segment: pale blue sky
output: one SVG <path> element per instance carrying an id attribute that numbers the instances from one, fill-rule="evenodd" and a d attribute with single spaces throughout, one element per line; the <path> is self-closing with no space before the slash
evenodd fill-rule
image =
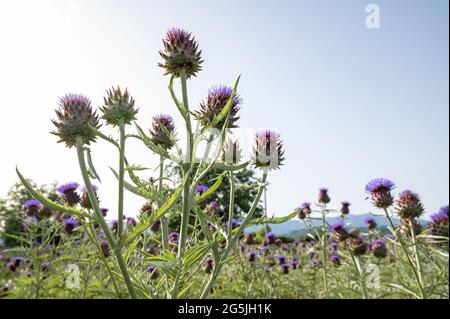
<path id="1" fill-rule="evenodd" d="M 58 96 L 70 91 L 85 93 L 92 98 L 94 105 L 100 105 L 106 88 L 116 84 L 128 86 L 140 107 L 139 124 L 148 126 L 153 115 L 161 112 L 176 114 L 167 90 L 168 79 L 157 66 L 162 35 L 172 26 L 186 28 L 196 35 L 205 60 L 203 72 L 189 83 L 191 107 L 195 108 L 205 95 L 209 86 L 222 83 L 231 85 L 238 74 L 242 74 L 240 92 L 244 100 L 238 133 L 246 147 L 247 132 L 263 128 L 277 129 L 282 135 L 286 151 L 286 165 L 270 176 L 269 211 L 278 215 L 286 214 L 305 200 L 315 201 L 318 187 L 327 186 L 336 208 L 342 199 L 352 202 L 352 213 L 365 213 L 371 209 L 364 193 L 365 182 L 374 177 L 388 177 L 398 184 L 398 191 L 408 188 L 420 193 L 428 213 L 449 202 L 449 83 L 448 1 L 357 1 L 286 1 L 208 1 L 204 0 L 176 1 L 0 1 L 0 84 L 3 112 L 0 134 L 6 155 L 0 157 L 1 170 L 0 193 L 4 194 L 16 180 L 14 168 L 18 163 L 24 174 L 40 183 L 80 180 L 75 152 L 55 143 L 57 138 L 47 133 L 53 129 L 50 122 Z M 112 149 L 102 142 L 93 148 L 94 159 L 104 180 L 100 190 L 104 205 L 114 209 L 116 189 L 107 167 L 117 165 Z M 135 142 L 130 142 L 129 149 L 132 162 L 155 167 L 158 161 Z M 366 7 L 370 2 L 379 5 L 381 29 L 366 29 Z M 127 198 L 128 215 L 135 215 L 142 201 L 130 194 Z M 179 132 L 183 131 L 180 117 L 176 116 Z"/>

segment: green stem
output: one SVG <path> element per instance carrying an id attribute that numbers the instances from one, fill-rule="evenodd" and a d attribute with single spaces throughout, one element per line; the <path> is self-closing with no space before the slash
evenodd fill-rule
<path id="1" fill-rule="evenodd" d="M 117 233 L 118 241 L 120 241 L 122 237 L 124 224 L 123 222 L 124 192 L 124 178 L 125 166 L 124 168 L 125 162 L 124 158 L 125 156 L 125 130 L 124 123 L 120 121 L 119 126 L 120 135 L 119 154 L 119 161 L 118 184 L 118 231 Z"/>
<path id="2" fill-rule="evenodd" d="M 362 292 L 363 299 L 367 299 L 367 294 L 364 282 L 364 278 L 360 263 L 360 261 L 359 257 L 355 257 L 351 251 L 349 251 L 349 252 L 355 268 L 359 276 L 360 283 Z"/>
<path id="3" fill-rule="evenodd" d="M 206 299 L 222 267 L 224 262 L 227 258 L 231 250 L 234 246 L 236 242 L 247 225 L 251 220 L 259 202 L 262 195 L 263 191 L 266 186 L 265 184 L 267 179 L 267 172 L 264 172 L 257 194 L 248 213 L 246 217 L 234 235 L 229 241 L 218 263 L 215 264 L 214 269 L 199 299 Z"/>
<path id="4" fill-rule="evenodd" d="M 168 234 L 168 221 L 165 215 L 161 216 L 162 239 L 162 244 L 163 250 L 165 250 L 169 249 Z M 161 196 L 163 189 L 163 184 L 164 164 L 164 159 L 161 155 L 160 160 L 159 175 L 158 192 Z M 161 207 L 164 204 L 161 202 L 159 206 Z"/>
<path id="5" fill-rule="evenodd" d="M 419 279 L 422 286 L 422 288 L 424 284 L 423 279 L 423 274 L 422 265 L 419 257 L 418 248 L 418 243 L 415 230 L 414 227 L 414 223 L 412 218 L 411 220 L 410 218 L 409 223 L 411 230 L 411 234 L 413 243 L 414 251 L 417 267 Z"/>
<path id="6" fill-rule="evenodd" d="M 186 111 L 186 138 L 187 142 L 186 149 L 186 154 L 184 166 L 184 170 L 185 174 L 189 174 L 183 188 L 182 213 L 181 217 L 180 238 L 178 249 L 177 260 L 178 266 L 172 293 L 172 298 L 177 298 L 179 287 L 179 281 L 181 274 L 182 262 L 185 250 L 188 226 L 191 208 L 191 191 L 190 193 L 191 175 L 192 156 L 193 140 L 192 131 L 189 113 L 189 109 L 186 78 L 184 72 L 181 76 L 181 81 L 183 101 L 184 110 Z"/>
<path id="7" fill-rule="evenodd" d="M 397 239 L 405 255 L 409 265 L 413 273 L 418 285 L 421 294 L 421 298 L 425 300 L 426 297 L 420 278 L 415 265 L 414 264 L 410 255 L 406 248 L 406 247 L 401 236 L 398 236 L 397 231 L 392 221 L 386 208 L 383 208 L 393 235 L 394 235 L 395 239 Z"/>
<path id="8" fill-rule="evenodd" d="M 323 275 L 323 281 L 325 298 L 328 298 L 328 287 L 327 266 L 327 255 L 326 234 L 326 230 L 327 232 L 326 225 L 326 218 L 325 216 L 326 206 L 324 203 L 321 208 L 323 226 L 322 237 L 322 255 L 323 269 L 322 267 Z"/>
<path id="9" fill-rule="evenodd" d="M 84 155 L 83 141 L 79 136 L 76 141 L 77 152 L 80 169 L 83 179 L 85 185 L 93 208 L 102 229 L 116 257 L 120 269 L 126 285 L 130 294 L 132 298 L 137 298 L 133 283 L 131 281 L 125 262 L 121 253 L 121 247 L 117 244 L 115 239 L 109 227 L 104 218 L 102 213 L 95 193 L 93 189 L 86 165 Z"/>
<path id="10" fill-rule="evenodd" d="M 228 228 L 228 238 L 231 238 L 232 234 L 232 221 L 234 214 L 235 193 L 235 185 L 234 181 L 233 172 L 229 171 L 230 177 L 230 198 L 229 205 Z"/>

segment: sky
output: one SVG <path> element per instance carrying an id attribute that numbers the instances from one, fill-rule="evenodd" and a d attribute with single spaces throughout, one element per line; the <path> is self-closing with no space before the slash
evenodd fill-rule
<path id="1" fill-rule="evenodd" d="M 191 108 L 196 109 L 211 85 L 221 84 L 232 85 L 238 75 L 242 75 L 239 92 L 243 99 L 239 129 L 233 134 L 240 139 L 245 152 L 249 152 L 253 131 L 266 128 L 278 130 L 284 142 L 286 162 L 283 168 L 269 175 L 268 198 L 268 213 L 283 217 L 305 201 L 316 201 L 319 186 L 329 187 L 333 207 L 338 208 L 344 199 L 352 202 L 351 212 L 359 215 L 373 210 L 364 192 L 364 185 L 372 178 L 385 177 L 392 179 L 397 185 L 396 193 L 407 188 L 420 194 L 428 215 L 449 202 L 449 5 L 447 0 L 343 1 L 253 0 L 208 1 L 204 0 L 140 1 L 0 0 L 0 91 L 2 111 L 0 129 L 2 152 L 0 159 L 0 196 L 4 196 L 17 179 L 15 165 L 27 176 L 42 185 L 54 182 L 81 181 L 75 150 L 56 143 L 57 138 L 49 133 L 53 128 L 51 123 L 58 98 L 68 92 L 80 92 L 90 97 L 95 107 L 101 106 L 106 89 L 114 85 L 128 87 L 139 108 L 138 123 L 148 129 L 153 115 L 164 112 L 174 116 L 182 140 L 184 127 L 167 89 L 169 79 L 157 65 L 164 35 L 170 27 L 186 28 L 196 36 L 205 61 L 201 73 L 187 83 Z M 100 141 L 92 147 L 93 160 L 102 179 L 99 189 L 102 205 L 111 209 L 111 217 L 115 216 L 117 184 L 108 167 L 118 167 L 117 155 L 111 146 Z M 130 162 L 155 169 L 159 160 L 136 141 L 128 141 L 126 152 Z M 135 216 L 144 200 L 128 193 L 125 198 L 126 215 Z M 368 28 L 366 6 L 375 3 L 379 9 L 379 28 Z M 102 127 L 107 134 L 118 134 L 113 130 Z M 146 171 L 147 175 L 157 176 L 157 171 Z"/>

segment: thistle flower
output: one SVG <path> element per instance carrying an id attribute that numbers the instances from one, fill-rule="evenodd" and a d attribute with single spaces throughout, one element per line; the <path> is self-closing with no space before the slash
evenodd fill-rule
<path id="1" fill-rule="evenodd" d="M 269 244 L 273 244 L 275 241 L 276 236 L 275 235 L 273 232 L 269 232 L 265 234 L 265 238 L 268 242 Z"/>
<path id="2" fill-rule="evenodd" d="M 373 252 L 374 256 L 378 258 L 385 258 L 387 255 L 387 249 L 384 240 L 380 239 L 378 240 L 376 240 L 368 244 L 369 249 Z"/>
<path id="3" fill-rule="evenodd" d="M 380 208 L 387 208 L 393 204 L 393 198 L 391 194 L 391 190 L 395 187 L 395 184 L 391 181 L 387 179 L 383 178 L 372 179 L 365 187 L 366 192 L 371 194 L 371 199 L 374 206 Z"/>
<path id="4" fill-rule="evenodd" d="M 152 205 L 151 203 L 147 202 L 145 203 L 144 203 L 140 210 L 140 212 L 141 216 L 145 214 L 145 215 L 150 216 L 153 210 Z"/>
<path id="5" fill-rule="evenodd" d="M 157 268 L 154 266 L 148 266 L 146 270 L 149 274 L 150 272 L 150 277 L 151 279 L 155 279 L 159 277 L 159 273 Z"/>
<path id="6" fill-rule="evenodd" d="M 38 214 L 39 210 L 39 209 L 42 205 L 40 202 L 34 199 L 32 199 L 25 201 L 24 204 L 23 204 L 26 210 L 27 215 L 30 216 L 35 216 Z"/>
<path id="7" fill-rule="evenodd" d="M 212 201 L 205 207 L 206 212 L 216 215 L 220 215 L 220 211 L 221 212 L 219 203 L 215 202 L 217 201 Z"/>
<path id="8" fill-rule="evenodd" d="M 449 207 L 448 205 L 446 206 L 441 207 L 439 213 L 446 214 L 448 217 L 449 215 Z"/>
<path id="9" fill-rule="evenodd" d="M 163 39 L 164 50 L 158 52 L 165 62 L 157 64 L 166 70 L 164 75 L 170 74 L 176 77 L 180 77 L 183 73 L 188 79 L 192 76 L 195 76 L 202 69 L 201 65 L 203 61 L 201 58 L 201 51 L 198 51 L 198 44 L 190 33 L 181 29 L 173 28 L 168 31 L 164 40 Z"/>
<path id="10" fill-rule="evenodd" d="M 277 258 L 280 265 L 285 264 L 286 262 L 286 258 L 287 260 L 286 256 L 282 255 L 279 255 L 275 257 Z"/>
<path id="11" fill-rule="evenodd" d="M 280 269 L 281 273 L 285 274 L 289 274 L 289 270 L 290 266 L 289 264 L 284 263 L 280 265 Z"/>
<path id="12" fill-rule="evenodd" d="M 71 234 L 72 234 L 74 229 L 78 226 L 79 226 L 79 224 L 77 220 L 70 218 L 63 220 L 64 225 L 64 229 L 66 233 Z"/>
<path id="13" fill-rule="evenodd" d="M 64 200 L 69 206 L 73 206 L 77 204 L 82 200 L 77 192 L 79 185 L 79 184 L 75 182 L 71 182 L 62 185 L 57 188 L 57 192 L 63 195 L 64 199 Z"/>
<path id="14" fill-rule="evenodd" d="M 342 204 L 340 211 L 342 215 L 348 215 L 350 212 L 349 208 L 351 205 L 351 203 L 347 201 L 343 201 L 342 203 L 341 201 L 341 206 Z"/>
<path id="15" fill-rule="evenodd" d="M 135 109 L 135 100 L 130 95 L 130 94 L 127 88 L 123 93 L 118 85 L 117 88 L 112 87 L 110 90 L 107 90 L 107 97 L 104 97 L 104 106 L 100 107 L 100 109 L 103 114 L 102 118 L 106 121 L 106 123 L 113 126 L 113 127 L 118 125 L 121 123 L 126 124 L 130 124 L 134 120 L 137 113 L 139 109 Z"/>
<path id="16" fill-rule="evenodd" d="M 208 257 L 207 259 L 206 257 L 205 263 L 203 267 L 203 269 L 206 273 L 210 274 L 214 266 L 214 263 L 212 258 Z"/>
<path id="17" fill-rule="evenodd" d="M 161 226 L 161 220 L 159 219 L 155 221 L 150 227 L 151 231 L 155 233 L 159 231 Z"/>
<path id="18" fill-rule="evenodd" d="M 290 264 L 293 270 L 295 270 L 299 268 L 299 264 L 297 260 L 293 260 Z"/>
<path id="19" fill-rule="evenodd" d="M 132 217 L 127 217 L 126 222 L 127 228 L 135 227 L 137 224 L 136 220 Z"/>
<path id="20" fill-rule="evenodd" d="M 45 261 L 46 262 L 42 262 L 41 265 L 41 271 L 44 272 L 48 272 L 50 264 L 49 262 Z"/>
<path id="21" fill-rule="evenodd" d="M 104 217 L 106 217 L 109 210 L 108 208 L 101 208 L 101 212 Z"/>
<path id="22" fill-rule="evenodd" d="M 239 222 L 235 219 L 233 218 L 231 222 L 231 225 L 232 229 L 238 228 L 240 226 Z M 230 225 L 230 221 L 227 221 L 224 226 L 225 230 L 227 230 Z"/>
<path id="23" fill-rule="evenodd" d="M 173 232 L 169 234 L 169 241 L 172 243 L 178 243 L 179 237 L 179 233 L 177 232 Z"/>
<path id="24" fill-rule="evenodd" d="M 198 195 L 202 195 L 205 192 L 209 190 L 209 187 L 202 185 L 197 185 L 196 188 L 196 192 Z"/>
<path id="25" fill-rule="evenodd" d="M 250 251 L 248 254 L 248 258 L 249 262 L 255 262 L 257 254 L 255 251 Z"/>
<path id="26" fill-rule="evenodd" d="M 256 168 L 260 168 L 265 171 L 279 169 L 282 164 L 283 166 L 284 157 L 284 153 L 283 149 L 282 142 L 278 133 L 272 131 L 266 130 L 268 131 L 257 132 L 255 140 L 255 144 L 251 158 L 253 163 Z"/>
<path id="27" fill-rule="evenodd" d="M 210 88 L 206 100 L 200 103 L 200 110 L 196 112 L 196 116 L 198 120 L 199 120 L 203 127 L 207 127 L 222 111 L 226 105 L 228 101 L 232 96 L 233 89 L 231 87 L 223 86 L 215 86 Z M 236 113 L 240 110 L 241 99 L 238 94 L 234 95 L 229 111 L 228 116 L 227 128 L 235 128 L 237 127 L 236 123 L 239 118 Z M 226 116 L 221 121 L 213 127 L 220 130 L 224 127 L 226 120 Z"/>
<path id="28" fill-rule="evenodd" d="M 439 212 L 432 215 L 431 216 L 432 223 L 431 224 L 431 231 L 433 235 L 440 236 L 449 236 L 449 216 L 442 209 Z"/>
<path id="29" fill-rule="evenodd" d="M 333 265 L 338 266 L 340 266 L 341 262 L 340 264 L 340 257 L 336 255 L 331 255 L 333 256 L 329 256 L 331 257 L 329 258 Z"/>
<path id="30" fill-rule="evenodd" d="M 93 208 L 91 202 L 89 195 L 89 194 L 86 187 L 83 187 L 82 190 L 82 194 L 80 204 L 83 208 L 90 209 L 92 209 Z M 99 202 L 99 198 L 97 193 L 98 189 L 99 188 L 95 185 L 92 185 L 93 191 L 97 200 L 97 202 Z"/>
<path id="31" fill-rule="evenodd" d="M 161 114 L 154 117 L 153 118 L 152 128 L 150 130 L 150 137 L 152 142 L 157 145 L 165 149 L 170 149 L 174 146 L 176 141 L 175 136 L 175 125 L 171 115 Z"/>
<path id="32" fill-rule="evenodd" d="M 317 259 L 312 259 L 314 260 L 311 260 L 310 264 L 312 268 L 318 268 L 322 266 L 323 265 L 322 261 Z"/>
<path id="33" fill-rule="evenodd" d="M 222 160 L 224 163 L 235 164 L 240 162 L 242 158 L 242 151 L 241 149 L 238 141 L 235 141 L 230 138 L 228 138 L 225 142 L 223 148 L 222 156 Z"/>
<path id="34" fill-rule="evenodd" d="M 364 254 L 367 252 L 368 246 L 363 237 L 361 236 L 360 236 L 356 238 L 352 237 L 347 237 L 346 242 L 347 247 L 355 256 L 359 256 Z"/>
<path id="35" fill-rule="evenodd" d="M 244 238 L 244 242 L 249 245 L 250 245 L 254 243 L 254 239 L 255 235 L 254 233 L 246 233 Z"/>
<path id="36" fill-rule="evenodd" d="M 59 99 L 58 105 L 59 109 L 55 110 L 57 119 L 51 120 L 57 130 L 52 132 L 51 133 L 59 137 L 58 143 L 63 142 L 65 143 L 66 147 L 70 148 L 76 144 L 77 137 L 81 138 L 83 144 L 87 144 L 88 145 L 96 140 L 96 133 L 92 128 L 97 129 L 100 127 L 99 120 L 96 112 L 92 110 L 90 99 L 83 95 L 69 93 Z"/>
<path id="37" fill-rule="evenodd" d="M 109 257 L 111 254 L 111 250 L 109 244 L 107 240 L 103 238 L 103 239 L 100 240 L 100 244 L 101 250 L 103 254 L 104 257 Z"/>
<path id="38" fill-rule="evenodd" d="M 377 226 L 377 224 L 374 218 L 370 216 L 369 216 L 364 219 L 364 223 L 367 227 L 370 230 L 375 229 Z"/>
<path id="39" fill-rule="evenodd" d="M 318 202 L 322 204 L 328 204 L 331 200 L 328 194 L 328 188 L 325 188 L 323 187 L 319 189 L 319 193 Z"/>
<path id="40" fill-rule="evenodd" d="M 307 217 L 311 214 L 312 211 L 310 205 L 312 204 L 309 202 L 305 202 L 301 204 L 299 208 L 297 208 L 298 213 L 298 217 L 299 219 L 303 219 Z"/>
<path id="41" fill-rule="evenodd" d="M 404 190 L 406 191 L 401 192 L 396 203 L 396 212 L 401 218 L 410 219 L 418 217 L 424 213 L 424 209 L 419 197 L 417 194 L 409 190 Z"/>
<path id="42" fill-rule="evenodd" d="M 338 241 L 342 241 L 346 240 L 349 234 L 348 233 L 345 228 L 345 223 L 342 221 L 340 221 L 334 224 L 329 227 L 329 231 L 332 232 Z"/>

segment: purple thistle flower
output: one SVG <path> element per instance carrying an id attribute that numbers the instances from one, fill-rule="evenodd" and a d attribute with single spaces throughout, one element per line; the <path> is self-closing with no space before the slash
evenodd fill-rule
<path id="1" fill-rule="evenodd" d="M 312 211 L 310 205 L 312 204 L 309 202 L 305 202 L 301 204 L 300 207 L 297 208 L 298 213 L 298 217 L 299 219 L 303 219 L 310 215 Z"/>
<path id="2" fill-rule="evenodd" d="M 84 185 L 81 189 L 82 190 L 82 194 L 80 204 L 83 208 L 90 209 L 92 209 L 93 208 L 91 202 L 87 189 Z M 98 203 L 99 201 L 99 199 L 97 194 L 98 188 L 96 185 L 92 185 L 92 188 L 94 193 L 97 200 Z"/>
<path id="3" fill-rule="evenodd" d="M 165 149 L 170 149 L 174 146 L 176 141 L 175 136 L 175 125 L 173 119 L 170 115 L 162 114 L 153 117 L 152 129 L 151 127 L 150 132 L 150 137 L 152 142 L 157 145 Z"/>
<path id="4" fill-rule="evenodd" d="M 284 274 L 289 274 L 289 270 L 290 266 L 289 264 L 284 263 L 280 265 L 280 271 Z"/>
<path id="5" fill-rule="evenodd" d="M 164 40 L 163 39 L 164 50 L 158 52 L 165 62 L 157 64 L 161 67 L 165 69 L 165 76 L 170 74 L 176 77 L 180 77 L 183 73 L 188 79 L 192 76 L 195 76 L 202 69 L 201 65 L 203 61 L 201 58 L 201 51 L 198 51 L 198 44 L 189 32 L 177 28 L 173 28 L 168 31 Z"/>
<path id="6" fill-rule="evenodd" d="M 333 256 L 329 256 L 331 257 L 329 258 L 332 263 L 336 266 L 339 266 L 340 264 L 340 257 L 336 255 L 331 255 Z"/>
<path id="7" fill-rule="evenodd" d="M 384 240 L 380 239 L 378 240 L 376 240 L 368 244 L 369 249 L 373 252 L 374 256 L 378 258 L 383 258 L 387 256 L 387 250 L 386 245 Z"/>
<path id="8" fill-rule="evenodd" d="M 239 222 L 235 219 L 232 219 L 231 223 L 232 229 L 238 228 L 240 226 Z M 227 230 L 230 224 L 230 223 L 231 222 L 227 221 L 224 226 L 225 230 Z"/>
<path id="9" fill-rule="evenodd" d="M 220 213 L 220 206 L 218 202 L 214 201 L 212 201 L 207 205 L 205 209 L 206 211 L 207 212 L 215 215 L 219 215 Z"/>
<path id="10" fill-rule="evenodd" d="M 383 178 L 372 179 L 365 187 L 366 192 L 371 194 L 372 202 L 375 207 L 382 208 L 387 208 L 393 204 L 393 198 L 390 192 L 396 186 L 393 182 L 387 179 Z"/>
<path id="11" fill-rule="evenodd" d="M 331 200 L 328 194 L 328 188 L 323 187 L 319 189 L 319 193 L 318 202 L 322 204 L 328 204 Z"/>
<path id="12" fill-rule="evenodd" d="M 343 201 L 342 203 L 341 201 L 341 209 L 340 211 L 342 215 L 348 215 L 350 212 L 349 208 L 351 205 L 351 203 L 347 201 Z"/>
<path id="13" fill-rule="evenodd" d="M 169 234 L 169 241 L 173 243 L 177 243 L 179 239 L 179 233 L 177 232 L 173 232 Z"/>
<path id="14" fill-rule="evenodd" d="M 346 229 L 345 228 L 345 223 L 342 221 L 340 221 L 334 224 L 329 227 L 329 232 L 332 232 L 335 237 L 338 241 L 344 241 L 348 236 L 349 235 Z"/>
<path id="15" fill-rule="evenodd" d="M 431 219 L 433 223 L 440 224 L 448 224 L 449 216 L 446 214 L 440 211 L 439 212 L 431 215 Z"/>
<path id="16" fill-rule="evenodd" d="M 37 224 L 39 221 L 39 219 L 35 217 L 27 217 L 25 220 L 26 223 L 29 224 Z"/>
<path id="17" fill-rule="evenodd" d="M 282 255 L 279 255 L 275 257 L 277 258 L 280 265 L 285 264 L 286 262 L 286 258 L 287 260 L 286 256 Z"/>
<path id="18" fill-rule="evenodd" d="M 135 227 L 137 224 L 136 220 L 132 217 L 127 217 L 126 222 L 126 224 L 128 228 Z"/>
<path id="19" fill-rule="evenodd" d="M 73 206 L 77 204 L 81 201 L 81 199 L 77 192 L 77 190 L 79 186 L 79 184 L 75 182 L 71 182 L 59 186 L 57 189 L 57 193 L 58 192 L 64 196 L 65 201 L 69 206 Z"/>
<path id="20" fill-rule="evenodd" d="M 106 239 L 102 238 L 100 241 L 100 247 L 104 257 L 109 257 L 111 254 L 111 250 L 108 241 Z"/>
<path id="21" fill-rule="evenodd" d="M 152 224 L 150 228 L 152 232 L 156 233 L 157 232 L 160 230 L 161 224 L 161 220 L 159 219 L 157 220 Z"/>
<path id="22" fill-rule="evenodd" d="M 101 208 L 101 212 L 104 217 L 106 217 L 109 210 L 108 208 Z"/>
<path id="23" fill-rule="evenodd" d="M 276 235 L 272 232 L 268 232 L 265 234 L 265 238 L 268 242 L 268 244 L 273 244 L 275 241 Z"/>
<path id="24" fill-rule="evenodd" d="M 159 274 L 158 269 L 154 266 L 148 266 L 146 269 L 147 272 L 150 273 L 150 277 L 151 279 L 155 279 L 158 278 Z"/>
<path id="25" fill-rule="evenodd" d="M 209 187 L 202 185 L 197 185 L 196 188 L 196 192 L 200 195 L 209 190 Z"/>
<path id="26" fill-rule="evenodd" d="M 57 119 L 51 120 L 57 130 L 50 133 L 59 137 L 58 143 L 63 142 L 69 148 L 76 145 L 77 138 L 81 138 L 82 143 L 88 145 L 96 140 L 96 133 L 91 129 L 93 128 L 97 129 L 101 126 L 96 112 L 92 110 L 90 99 L 83 95 L 69 93 L 59 99 L 58 105 L 59 109 L 55 110 Z"/>
<path id="27" fill-rule="evenodd" d="M 299 264 L 297 260 L 293 260 L 290 264 L 293 270 L 295 270 L 299 268 Z"/>
<path id="28" fill-rule="evenodd" d="M 204 264 L 203 268 L 206 273 L 211 273 L 212 269 L 213 269 L 214 265 L 213 259 L 209 257 L 208 256 L 205 260 L 205 264 Z"/>
<path id="29" fill-rule="evenodd" d="M 72 234 L 73 230 L 78 226 L 79 226 L 79 224 L 77 220 L 70 218 L 63 220 L 64 225 L 64 229 L 68 234 Z"/>
<path id="30" fill-rule="evenodd" d="M 250 262 L 255 262 L 257 254 L 257 252 L 255 251 L 251 251 L 248 253 L 249 261 Z"/>
<path id="31" fill-rule="evenodd" d="M 267 130 L 256 133 L 255 141 L 255 145 L 253 149 L 252 157 L 252 161 L 256 168 L 260 168 L 265 171 L 268 171 L 278 169 L 283 165 L 284 158 L 284 154 L 282 142 L 279 134 L 274 131 Z"/>
<path id="32" fill-rule="evenodd" d="M 322 266 L 322 261 L 317 259 L 312 259 L 314 260 L 311 260 L 310 264 L 312 268 L 317 268 L 321 266 Z"/>
<path id="33" fill-rule="evenodd" d="M 209 89 L 208 94 L 206 101 L 200 102 L 200 110 L 196 112 L 196 116 L 203 126 L 204 127 L 208 127 L 213 121 L 222 111 L 230 98 L 232 98 L 232 93 L 233 89 L 231 87 L 223 86 L 215 86 Z M 235 94 L 231 103 L 232 103 L 229 111 L 229 115 L 227 124 L 227 128 L 237 128 L 236 122 L 240 118 L 236 115 L 240 108 L 241 101 L 242 101 L 238 94 Z M 224 118 L 218 123 L 213 127 L 220 130 L 221 130 L 225 124 L 227 118 Z"/>
<path id="34" fill-rule="evenodd" d="M 26 209 L 26 212 L 28 216 L 35 216 L 38 214 L 39 210 L 39 209 L 42 205 L 40 202 L 34 199 L 32 199 L 25 201 L 24 204 L 23 204 Z"/>
<path id="35" fill-rule="evenodd" d="M 405 190 L 398 195 L 398 199 L 396 202 L 396 212 L 401 218 L 408 219 L 414 218 L 418 217 L 424 213 L 424 209 L 419 197 L 417 194 L 409 190 Z"/>
<path id="36" fill-rule="evenodd" d="M 449 206 L 447 205 L 448 206 L 444 206 L 440 208 L 439 213 L 446 214 L 448 217 L 449 213 Z"/>
<path id="37" fill-rule="evenodd" d="M 377 226 L 377 224 L 374 218 L 370 216 L 369 216 L 364 219 L 364 223 L 367 227 L 369 229 L 375 229 Z"/>

